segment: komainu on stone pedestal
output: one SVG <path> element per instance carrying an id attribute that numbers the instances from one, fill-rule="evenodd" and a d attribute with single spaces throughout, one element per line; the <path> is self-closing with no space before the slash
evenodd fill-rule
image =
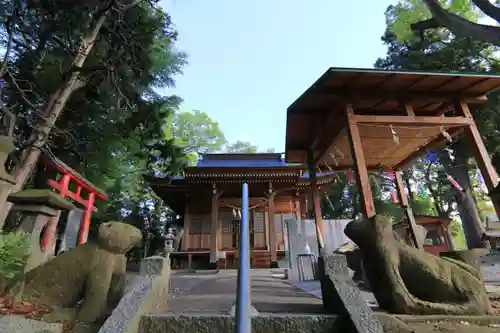
<path id="1" fill-rule="evenodd" d="M 90 242 L 67 251 L 44 264 L 26 273 L 25 278 L 26 282 L 25 297 L 31 300 L 38 300 L 54 308 L 56 313 L 59 309 L 62 313 L 67 309 L 76 309 L 77 303 L 82 302 L 75 319 L 78 321 L 91 323 L 99 320 L 106 316 L 109 310 L 117 305 L 123 293 L 125 284 L 126 262 L 125 253 L 140 243 L 142 236 L 140 230 L 133 226 L 119 222 L 108 222 L 101 225 L 99 229 L 98 240 L 95 244 Z"/>
<path id="2" fill-rule="evenodd" d="M 371 219 L 356 220 L 348 224 L 345 229 L 345 234 L 359 246 L 366 275 L 369 281 L 380 308 L 392 313 L 420 315 L 428 314 L 469 315 L 481 315 L 490 314 L 491 308 L 487 294 L 479 272 L 472 267 L 462 262 L 448 258 L 441 258 L 409 246 L 402 242 L 392 229 L 392 222 L 390 218 L 379 215 Z"/>

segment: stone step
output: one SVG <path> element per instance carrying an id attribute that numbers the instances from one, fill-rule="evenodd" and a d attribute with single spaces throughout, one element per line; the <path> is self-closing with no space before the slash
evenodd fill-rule
<path id="1" fill-rule="evenodd" d="M 235 333 L 235 317 L 228 315 L 215 315 L 206 313 L 190 314 L 179 315 L 171 314 L 142 316 L 140 322 L 138 333 L 211 333 L 215 332 L 220 333 Z M 265 333 L 315 332 L 316 333 L 336 333 L 333 329 L 337 315 L 317 315 L 295 314 L 280 314 L 260 313 L 252 318 L 252 332 Z"/>

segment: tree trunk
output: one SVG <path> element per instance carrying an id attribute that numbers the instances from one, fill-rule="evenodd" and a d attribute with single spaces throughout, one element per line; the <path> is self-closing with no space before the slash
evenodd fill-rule
<path id="1" fill-rule="evenodd" d="M 42 112 L 42 118 L 41 123 L 31 138 L 35 143 L 32 147 L 27 149 L 22 155 L 20 162 L 14 169 L 13 174 L 16 178 L 17 183 L 11 189 L 5 188 L 0 189 L 0 231 L 13 204 L 7 202 L 7 198 L 10 192 L 16 192 L 21 190 L 36 164 L 41 154 L 41 149 L 46 143 L 48 136 L 64 108 L 72 93 L 83 85 L 78 76 L 84 63 L 91 51 L 101 28 L 107 17 L 109 10 L 102 13 L 92 29 L 85 34 L 78 46 L 78 50 L 72 62 L 72 71 L 67 79 L 52 95 L 49 101 Z M 37 133 L 39 137 L 36 139 Z"/>
<path id="2" fill-rule="evenodd" d="M 402 175 L 403 177 L 404 182 L 408 192 L 409 202 L 409 203 L 411 207 L 414 202 L 414 195 L 411 189 L 410 178 L 410 170 L 405 170 Z"/>
<path id="3" fill-rule="evenodd" d="M 467 162 L 468 159 L 466 147 L 464 143 L 459 141 L 454 148 L 455 154 L 455 165 L 449 169 L 449 173 L 460 185 L 463 189 L 462 193 L 457 191 L 456 197 L 459 208 L 460 216 L 468 248 L 470 249 L 482 247 L 481 239 L 484 232 L 484 228 L 480 217 L 478 213 L 473 194 L 472 187 L 468 172 L 469 170 Z"/>

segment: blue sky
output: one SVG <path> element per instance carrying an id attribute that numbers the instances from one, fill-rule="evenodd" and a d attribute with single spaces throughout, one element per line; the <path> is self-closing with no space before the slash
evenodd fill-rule
<path id="1" fill-rule="evenodd" d="M 398 1 L 382 0 L 371 0 L 346 2 L 325 0 L 163 0 L 163 7 L 168 10 L 179 32 L 178 48 L 188 53 L 189 59 L 183 75 L 176 78 L 176 88 L 166 90 L 167 94 L 176 94 L 184 98 L 183 109 L 196 109 L 208 113 L 210 117 L 219 123 L 228 141 L 247 140 L 263 149 L 274 148 L 278 152 L 284 151 L 286 108 L 329 67 L 372 67 L 376 58 L 385 54 L 386 49 L 380 40 L 385 28 L 384 12 L 387 6 Z"/>

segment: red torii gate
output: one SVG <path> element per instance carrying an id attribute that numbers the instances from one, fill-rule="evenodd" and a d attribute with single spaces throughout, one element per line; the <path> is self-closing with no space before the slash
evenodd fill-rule
<path id="1" fill-rule="evenodd" d="M 96 199 L 107 200 L 107 195 L 85 179 L 81 175 L 64 163 L 55 157 L 45 155 L 43 159 L 44 165 L 49 168 L 58 172 L 56 179 L 48 179 L 47 183 L 51 188 L 55 190 L 64 198 L 70 198 L 84 207 L 84 210 L 78 236 L 78 244 L 84 244 L 87 240 L 91 221 L 92 213 L 98 211 L 94 204 Z M 44 249 L 51 243 L 55 234 L 55 230 L 58 221 L 54 221 L 52 228 L 48 227 L 44 235 L 41 248 Z M 76 186 L 76 191 L 74 192 L 69 189 L 69 185 L 73 182 Z M 88 193 L 87 198 L 82 197 L 82 192 Z"/>

